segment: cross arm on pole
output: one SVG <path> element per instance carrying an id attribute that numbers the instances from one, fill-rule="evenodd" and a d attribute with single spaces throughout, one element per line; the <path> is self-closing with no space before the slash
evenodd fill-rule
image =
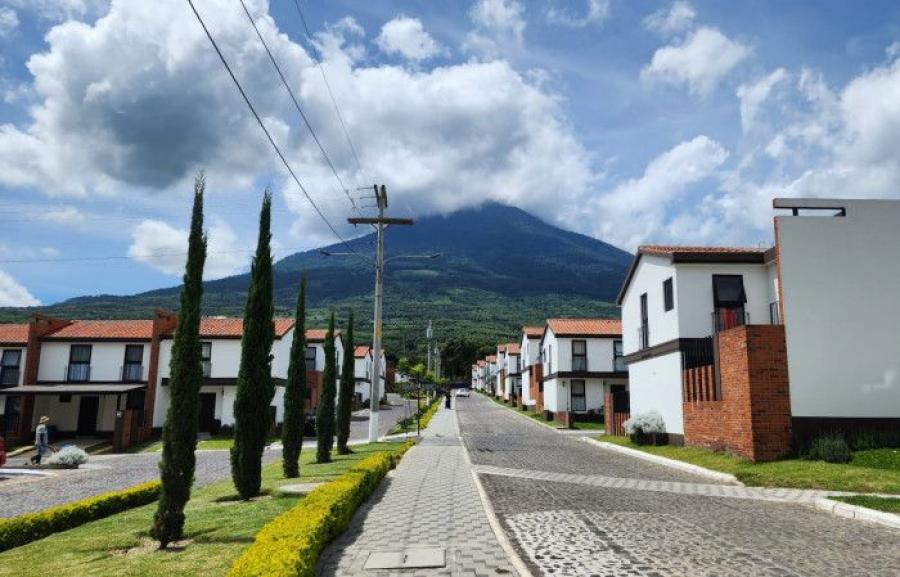
<path id="1" fill-rule="evenodd" d="M 378 225 L 376 224 L 391 225 L 413 225 L 413 219 L 408 218 L 386 217 L 354 217 L 348 218 L 348 222 L 355 225 L 360 224 L 371 224 Z"/>

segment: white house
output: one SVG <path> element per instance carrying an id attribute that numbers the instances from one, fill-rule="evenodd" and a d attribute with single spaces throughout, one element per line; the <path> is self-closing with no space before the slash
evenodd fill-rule
<path id="1" fill-rule="evenodd" d="M 548 319 L 540 343 L 543 377 L 543 408 L 563 424 L 568 424 L 572 414 L 599 414 L 603 411 L 606 389 L 614 385 L 627 385 L 628 375 L 620 360 L 620 345 L 622 333 L 620 321 L 609 319 Z"/>
<path id="2" fill-rule="evenodd" d="M 521 340 L 519 345 L 520 355 L 522 399 L 523 404 L 530 407 L 536 407 L 539 395 L 542 391 L 542 375 L 539 383 L 536 377 L 540 370 L 536 371 L 534 367 L 540 365 L 540 340 L 543 334 L 543 326 L 523 326 Z"/>
<path id="3" fill-rule="evenodd" d="M 521 399 L 522 389 L 521 364 L 521 356 L 519 343 L 509 343 L 505 345 L 504 364 L 504 398 L 515 403 L 519 403 Z"/>
<path id="4" fill-rule="evenodd" d="M 4 395 L 4 390 L 21 386 L 24 380 L 29 328 L 29 324 L 0 324 L 0 435 L 7 436 L 11 433 L 17 436 L 20 425 L 18 418 L 21 411 L 22 396 L 17 395 Z"/>
<path id="5" fill-rule="evenodd" d="M 488 355 L 485 359 L 486 364 L 485 367 L 485 390 L 490 394 L 496 397 L 502 393 L 497 388 L 498 370 L 497 359 L 497 355 Z"/>
<path id="6" fill-rule="evenodd" d="M 371 384 L 373 368 L 373 349 L 367 345 L 357 345 L 354 349 L 354 357 L 355 393 L 360 404 L 369 401 L 371 394 Z M 382 352 L 380 368 L 379 390 L 378 395 L 380 399 L 384 395 L 386 370 L 385 357 Z"/>

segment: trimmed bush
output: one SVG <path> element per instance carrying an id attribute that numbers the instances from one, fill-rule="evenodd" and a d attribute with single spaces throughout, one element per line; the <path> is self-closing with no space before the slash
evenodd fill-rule
<path id="1" fill-rule="evenodd" d="M 827 435 L 814 439 L 806 456 L 810 460 L 820 460 L 831 463 L 848 463 L 852 458 L 852 452 L 844 436 L 833 434 Z"/>
<path id="2" fill-rule="evenodd" d="M 660 413 L 656 411 L 647 411 L 635 415 L 628 419 L 624 424 L 625 431 L 636 445 L 658 444 L 662 444 L 666 438 L 666 430 L 664 420 Z"/>
<path id="3" fill-rule="evenodd" d="M 76 468 L 82 464 L 85 464 L 88 460 L 88 454 L 82 449 L 73 445 L 69 445 L 64 447 L 58 452 L 50 456 L 46 462 L 49 465 L 66 468 Z"/>
<path id="4" fill-rule="evenodd" d="M 406 443 L 396 452 L 374 454 L 361 461 L 335 480 L 316 488 L 299 501 L 297 505 L 268 523 L 257 535 L 254 542 L 233 564 L 227 577 L 312 577 L 320 554 L 326 544 L 347 529 L 356 510 L 374 491 L 381 480 L 413 443 Z"/>
<path id="5" fill-rule="evenodd" d="M 88 522 L 103 518 L 122 511 L 156 501 L 159 495 L 160 484 L 157 480 L 122 490 L 110 492 L 39 511 L 5 519 L 0 519 L 0 552 L 49 536 L 54 533 L 68 530 Z"/>

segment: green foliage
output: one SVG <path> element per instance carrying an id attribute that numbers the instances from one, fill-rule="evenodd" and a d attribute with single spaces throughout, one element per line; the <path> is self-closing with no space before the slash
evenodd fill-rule
<path id="1" fill-rule="evenodd" d="M 900 472 L 900 449 L 884 448 L 882 449 L 874 449 L 854 452 L 852 457 L 851 464 L 855 466 L 894 471 Z"/>
<path id="2" fill-rule="evenodd" d="M 337 479 L 313 490 L 293 508 L 271 521 L 258 533 L 254 542 L 235 562 L 227 577 L 312 577 L 320 554 L 327 543 L 347 529 L 355 512 L 362 502 L 372 494 L 385 474 L 393 467 L 403 452 L 413 444 L 407 443 L 395 454 L 382 453 L 366 458 Z"/>
<path id="3" fill-rule="evenodd" d="M 496 342 L 484 340 L 474 340 L 466 336 L 455 336 L 443 342 L 440 348 L 443 372 L 452 380 L 460 380 L 467 379 L 470 375 L 472 364 L 485 355 L 496 349 Z"/>
<path id="4" fill-rule="evenodd" d="M 900 514 L 900 498 L 892 498 L 875 496 L 861 495 L 853 495 L 855 496 L 835 497 L 830 497 L 830 499 L 854 505 L 891 513 Z"/>
<path id="5" fill-rule="evenodd" d="M 307 348 L 305 334 L 305 310 L 306 278 L 305 273 L 301 278 L 296 308 L 294 338 L 291 347 L 287 379 L 284 396 L 284 416 L 282 432 L 283 458 L 283 470 L 285 478 L 294 478 L 299 476 L 299 459 L 302 447 L 302 441 L 305 418 L 306 372 L 305 352 Z"/>
<path id="6" fill-rule="evenodd" d="M 813 440 L 805 457 L 807 460 L 821 460 L 830 463 L 848 463 L 852 458 L 852 452 L 846 440 L 843 436 L 835 434 L 830 434 L 819 437 Z"/>
<path id="7" fill-rule="evenodd" d="M 900 448 L 900 430 L 895 430 L 891 431 L 885 430 L 880 431 L 861 431 L 849 437 L 851 448 L 855 451 L 861 451 L 873 449 L 892 448 Z"/>
<path id="8" fill-rule="evenodd" d="M 349 316 L 344 342 L 344 357 L 338 397 L 337 418 L 337 449 L 339 454 L 349 454 L 351 451 L 347 445 L 350 433 L 351 413 L 351 406 L 354 393 L 355 383 L 354 326 L 354 315 L 351 309 Z"/>
<path id="9" fill-rule="evenodd" d="M 126 489 L 102 494 L 36 512 L 0 520 L 0 551 L 4 551 L 45 537 L 54 533 L 64 531 L 94 520 L 103 518 L 121 511 L 149 503 L 157 499 L 160 493 L 160 484 L 157 480 Z"/>
<path id="10" fill-rule="evenodd" d="M 231 450 L 232 479 L 241 498 L 247 500 L 258 495 L 261 487 L 262 456 L 268 432 L 271 426 L 270 407 L 275 392 L 271 377 L 271 350 L 274 338 L 273 320 L 271 234 L 271 194 L 267 189 L 264 195 L 260 214 L 258 244 L 251 268 L 251 280 L 244 313 L 240 363 L 237 381 L 237 389 L 234 405 L 235 424 L 234 431 L 234 444 Z"/>
<path id="11" fill-rule="evenodd" d="M 195 452 L 199 413 L 199 392 L 203 377 L 202 372 L 201 345 L 199 335 L 200 311 L 203 288 L 202 278 L 206 255 L 207 240 L 203 232 L 203 197 L 205 189 L 205 177 L 201 174 L 196 178 L 186 267 L 180 299 L 181 303 L 177 329 L 172 347 L 169 388 L 170 400 L 162 436 L 163 449 L 159 465 L 162 485 L 158 507 L 150 533 L 164 549 L 170 542 L 182 538 L 184 525 L 184 508 L 189 500 L 195 467 Z"/>
<path id="12" fill-rule="evenodd" d="M 325 364 L 322 379 L 322 387 L 318 403 L 316 420 L 317 440 L 317 463 L 323 463 L 331 461 L 331 451 L 334 443 L 335 419 L 336 376 L 335 329 L 335 322 L 334 315 L 332 312 L 324 344 Z"/>

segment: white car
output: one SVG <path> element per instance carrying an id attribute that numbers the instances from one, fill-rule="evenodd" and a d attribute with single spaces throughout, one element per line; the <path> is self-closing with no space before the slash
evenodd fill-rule
<path id="1" fill-rule="evenodd" d="M 470 391 L 466 388 L 461 388 L 456 390 L 455 395 L 458 397 L 469 397 L 470 395 Z"/>

